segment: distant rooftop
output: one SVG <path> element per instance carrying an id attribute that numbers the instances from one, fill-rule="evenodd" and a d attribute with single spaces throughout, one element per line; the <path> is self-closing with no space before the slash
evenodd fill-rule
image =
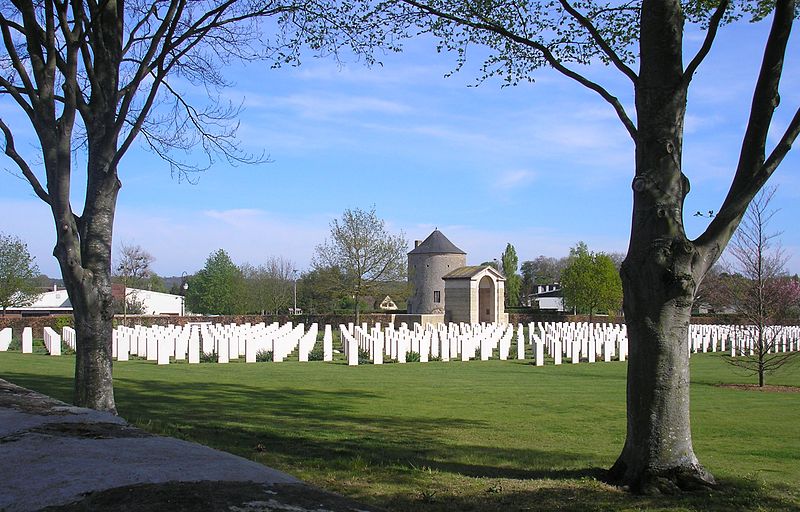
<path id="1" fill-rule="evenodd" d="M 437 229 L 436 229 L 421 243 L 408 253 L 409 255 L 424 254 L 467 254 L 457 247 Z"/>

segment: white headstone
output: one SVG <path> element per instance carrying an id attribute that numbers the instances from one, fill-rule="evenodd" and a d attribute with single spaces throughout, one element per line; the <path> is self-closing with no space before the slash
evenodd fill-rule
<path id="1" fill-rule="evenodd" d="M 218 358 L 217 363 L 229 363 L 229 353 L 230 345 L 228 340 L 224 337 L 219 340 L 218 346 Z"/>
<path id="2" fill-rule="evenodd" d="M 323 360 L 329 362 L 333 360 L 333 352 L 332 341 L 333 343 L 332 329 L 330 325 L 326 323 L 323 339 Z"/>
<path id="3" fill-rule="evenodd" d="M 130 337 L 129 333 L 124 332 L 120 331 L 117 336 L 117 361 L 129 361 L 130 341 Z"/>
<path id="4" fill-rule="evenodd" d="M 9 327 L 0 330 L 0 351 L 7 351 L 9 347 L 12 340 L 12 329 Z"/>
<path id="5" fill-rule="evenodd" d="M 544 344 L 542 340 L 538 336 L 534 335 L 535 345 L 535 362 L 536 366 L 544 366 Z"/>
<path id="6" fill-rule="evenodd" d="M 347 344 L 347 357 L 349 366 L 358 366 L 358 348 L 357 341 L 354 337 L 346 336 Z"/>
<path id="7" fill-rule="evenodd" d="M 441 341 L 442 341 L 441 346 L 441 360 L 444 362 L 450 362 L 450 343 L 446 336 L 443 333 Z"/>
<path id="8" fill-rule="evenodd" d="M 200 345 L 199 330 L 196 326 L 192 326 L 190 332 L 188 347 L 188 362 L 191 364 L 198 364 L 200 361 Z"/>
<path id="9" fill-rule="evenodd" d="M 146 359 L 149 361 L 158 361 L 158 341 L 154 333 L 148 332 L 146 335 L 146 344 L 147 348 L 146 355 Z"/>
<path id="10" fill-rule="evenodd" d="M 24 327 L 22 335 L 22 353 L 32 353 L 32 346 L 33 342 L 32 333 L 32 327 Z"/>
<path id="11" fill-rule="evenodd" d="M 253 337 L 248 337 L 245 341 L 245 363 L 256 363 L 256 350 L 257 340 Z"/>
<path id="12" fill-rule="evenodd" d="M 162 337 L 158 340 L 158 344 L 157 365 L 168 365 L 170 356 L 170 339 L 162 335 Z"/>

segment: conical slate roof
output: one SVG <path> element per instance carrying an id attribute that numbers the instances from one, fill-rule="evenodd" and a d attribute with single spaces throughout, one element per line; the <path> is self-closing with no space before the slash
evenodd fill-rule
<path id="1" fill-rule="evenodd" d="M 408 253 L 409 255 L 424 254 L 467 254 L 457 247 L 437 229 L 436 229 L 418 246 Z"/>

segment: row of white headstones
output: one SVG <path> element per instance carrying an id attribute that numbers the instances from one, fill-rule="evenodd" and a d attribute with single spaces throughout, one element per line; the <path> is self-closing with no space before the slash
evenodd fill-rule
<path id="1" fill-rule="evenodd" d="M 50 327 L 44 327 L 43 332 L 43 339 L 45 347 L 50 355 L 61 355 L 62 351 L 62 342 L 74 351 L 76 344 L 76 334 L 73 328 L 66 326 L 62 328 L 62 334 L 60 335 Z M 22 332 L 21 345 L 21 353 L 33 353 L 33 331 L 31 327 L 25 327 Z M 8 350 L 12 340 L 12 329 L 8 327 L 0 330 L 0 352 Z"/>
<path id="2" fill-rule="evenodd" d="M 528 323 L 527 338 L 523 325 L 469 324 L 408 325 L 395 326 L 343 324 L 339 326 L 341 347 L 349 365 L 359 365 L 359 350 L 374 364 L 382 364 L 386 357 L 404 364 L 410 353 L 417 353 L 420 362 L 481 359 L 488 360 L 496 356 L 501 360 L 509 360 L 512 343 L 516 338 L 516 359 L 526 359 L 526 345 L 531 351 L 531 358 L 537 366 L 544 365 L 546 354 L 557 366 L 567 359 L 570 363 L 620 360 L 625 361 L 628 351 L 627 329 L 624 324 L 601 324 L 554 322 Z M 225 363 L 244 356 L 246 362 L 256 362 L 259 352 L 272 352 L 272 361 L 281 362 L 296 350 L 300 362 L 306 362 L 318 342 L 318 324 L 312 324 L 307 331 L 304 324 L 227 324 L 196 323 L 183 326 L 119 327 L 113 331 L 112 356 L 119 361 L 127 361 L 131 355 L 166 364 L 173 360 L 187 360 L 193 364 L 200 362 L 201 354 L 215 354 L 217 363 Z M 687 342 L 690 353 L 728 351 L 732 357 L 752 355 L 760 339 L 754 326 L 691 325 Z M 768 339 L 767 352 L 800 352 L 800 326 L 773 328 Z M 43 333 L 44 346 L 51 355 L 61 355 L 62 342 L 74 350 L 76 342 L 75 329 L 64 326 L 60 335 L 50 327 L 45 327 Z M 330 325 L 325 325 L 322 343 L 324 361 L 333 361 L 333 333 Z M 32 329 L 26 326 L 22 334 L 22 353 L 32 353 Z M 0 329 L 0 351 L 6 351 L 11 341 L 11 328 Z"/>

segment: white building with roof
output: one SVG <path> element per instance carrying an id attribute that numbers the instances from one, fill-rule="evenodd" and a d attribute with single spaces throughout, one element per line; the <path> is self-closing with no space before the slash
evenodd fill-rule
<path id="1" fill-rule="evenodd" d="M 129 299 L 133 299 L 142 304 L 145 315 L 183 315 L 185 311 L 184 296 L 138 289 L 120 287 L 119 296 L 122 297 L 122 288 Z M 7 314 L 17 314 L 23 316 L 40 316 L 66 314 L 71 314 L 73 309 L 66 290 L 54 287 L 54 289 L 43 293 L 29 306 L 8 308 Z M 114 285 L 114 293 L 116 290 L 116 285 Z"/>

